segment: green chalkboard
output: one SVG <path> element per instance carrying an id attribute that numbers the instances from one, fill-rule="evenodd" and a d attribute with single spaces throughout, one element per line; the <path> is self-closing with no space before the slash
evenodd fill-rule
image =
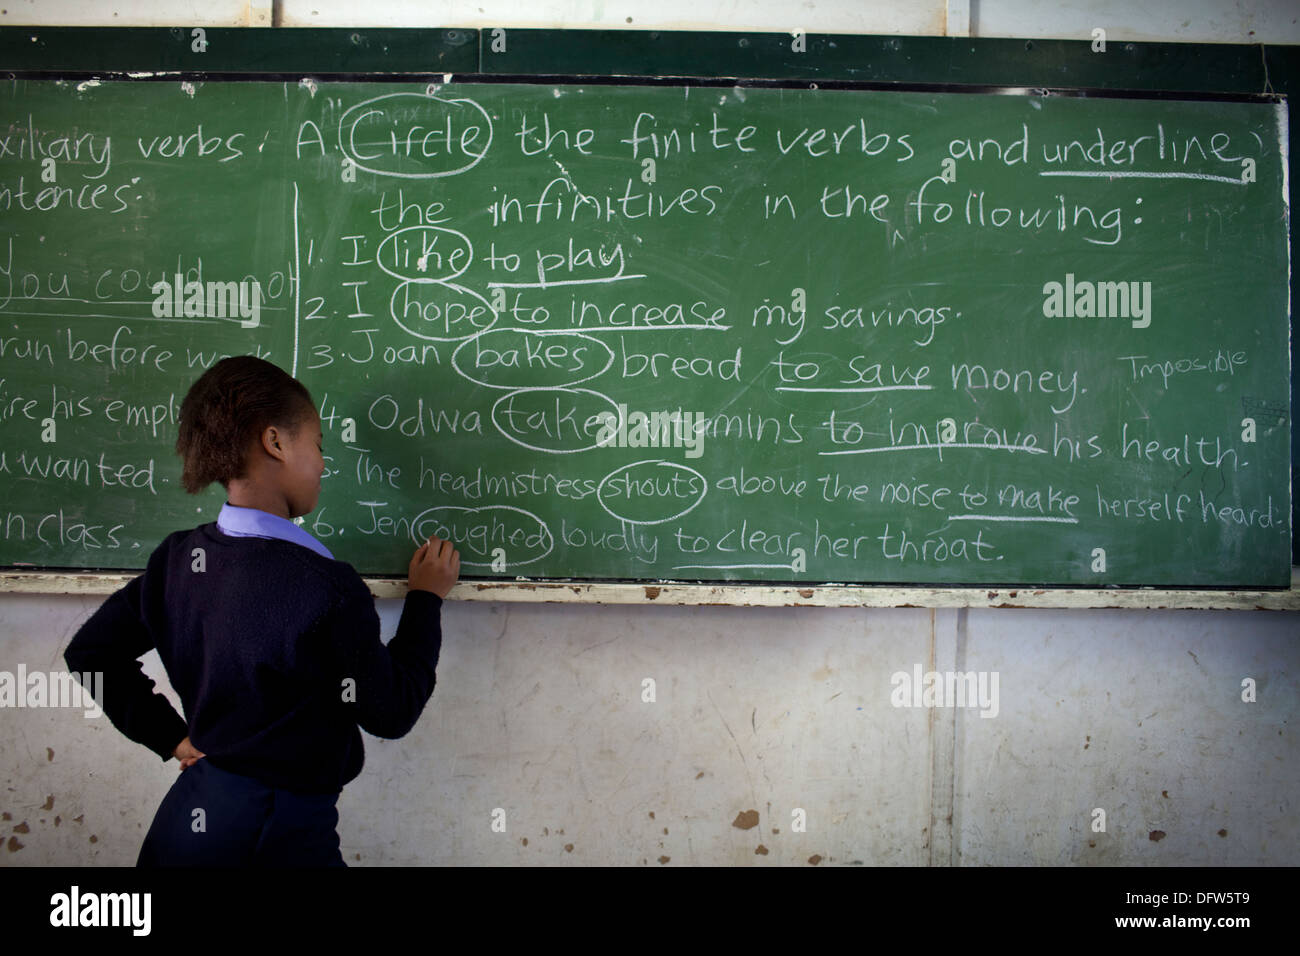
<path id="1" fill-rule="evenodd" d="M 364 573 L 401 573 L 417 540 L 433 532 L 457 542 L 467 578 L 1286 587 L 1291 576 L 1290 382 L 1285 103 L 1278 98 L 1190 99 L 648 83 L 17 79 L 0 94 L 0 512 L 0 564 L 137 568 L 165 533 L 216 518 L 224 493 L 184 496 L 172 447 L 180 398 L 200 372 L 223 354 L 257 354 L 284 367 L 310 388 L 323 417 L 328 473 L 307 529 Z"/>

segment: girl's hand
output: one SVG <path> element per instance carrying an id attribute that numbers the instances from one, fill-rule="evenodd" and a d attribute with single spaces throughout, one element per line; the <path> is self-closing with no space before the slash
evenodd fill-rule
<path id="1" fill-rule="evenodd" d="M 408 571 L 408 589 L 430 591 L 445 599 L 459 577 L 460 561 L 459 553 L 450 542 L 431 536 L 417 550 L 411 560 Z"/>
<path id="2" fill-rule="evenodd" d="M 181 765 L 180 770 L 183 771 L 205 756 L 205 754 L 197 750 L 192 744 L 188 735 L 178 744 L 174 751 L 174 756 L 180 760 Z"/>

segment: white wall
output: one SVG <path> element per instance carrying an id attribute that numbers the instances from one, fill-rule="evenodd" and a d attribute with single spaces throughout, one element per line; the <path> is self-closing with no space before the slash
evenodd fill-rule
<path id="1" fill-rule="evenodd" d="M 1089 36 L 1094 27 L 1105 27 L 1109 40 L 1300 44 L 1300 18 L 1294 0 L 1164 0 L 1146 3 L 1118 0 L 1060 3 L 1025 0 L 809 0 L 797 3 L 768 0 L 380 0 L 364 4 L 349 0 L 287 0 L 281 5 L 283 26 L 497 27 L 771 31 L 803 30 L 812 33 L 939 35 L 1076 39 Z M 6 0 L 0 25 L 25 24 L 103 26 L 184 24 L 218 26 L 270 25 L 273 16 L 271 0 L 122 0 Z"/>
<path id="2" fill-rule="evenodd" d="M 1233 611 L 1079 611 L 563 606 L 454 602 L 446 606 L 439 687 L 417 727 L 402 741 L 367 740 L 367 766 L 339 803 L 345 857 L 355 865 L 490 863 L 717 864 L 1294 864 L 1300 844 L 1295 812 L 1300 613 Z M 791 4 L 671 0 L 610 2 L 345 3 L 307 0 L 284 5 L 284 23 L 320 25 L 588 26 L 926 34 L 969 29 L 973 35 L 1076 37 L 1104 25 L 1111 39 L 1297 43 L 1300 35 L 1292 3 L 1094 3 L 1054 8 L 1039 3 L 911 4 L 824 2 L 798 6 L 801 23 L 785 22 Z M 0 710 L 0 865 L 132 864 L 155 807 L 177 772 L 99 721 L 69 710 Z M 0 595 L 0 669 L 58 670 L 68 641 L 100 599 Z M 0 23 L 123 24 L 270 22 L 269 5 L 48 2 L 9 2 Z M 891 674 L 914 668 L 998 673 L 998 716 L 984 719 L 977 709 L 891 707 Z M 401 602 L 381 601 L 386 637 L 394 630 Z M 489 814 L 499 806 L 508 814 L 505 834 L 491 832 Z M 656 680 L 657 702 L 641 703 L 641 680 Z M 1241 681 L 1257 681 L 1258 702 L 1241 702 Z M 807 833 L 791 832 L 792 809 L 807 812 Z M 1106 832 L 1091 832 L 1094 808 L 1106 810 Z M 735 827 L 738 815 L 753 810 L 757 827 Z M 155 653 L 146 668 L 165 685 Z"/>

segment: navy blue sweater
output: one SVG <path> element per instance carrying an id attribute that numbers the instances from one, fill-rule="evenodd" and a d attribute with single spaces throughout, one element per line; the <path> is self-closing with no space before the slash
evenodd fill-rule
<path id="1" fill-rule="evenodd" d="M 400 738 L 413 727 L 433 691 L 441 641 L 439 595 L 415 588 L 408 591 L 396 635 L 385 648 L 373 599 L 354 567 L 286 540 L 226 535 L 213 522 L 169 535 L 150 556 L 146 571 L 109 597 L 74 636 L 64 658 L 73 673 L 102 672 L 102 709 L 119 731 L 168 760 L 185 736 L 217 767 L 296 792 L 335 793 L 359 774 L 365 757 L 359 727 L 378 737 Z M 138 658 L 155 646 L 188 718 L 183 720 L 143 673 Z M 194 550 L 202 547 L 202 571 Z"/>

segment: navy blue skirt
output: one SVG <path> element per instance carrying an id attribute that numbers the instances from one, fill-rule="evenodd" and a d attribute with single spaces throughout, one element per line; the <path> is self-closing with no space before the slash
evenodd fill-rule
<path id="1" fill-rule="evenodd" d="M 275 867 L 280 866 L 344 866 L 337 829 L 337 794 L 300 794 L 267 785 L 257 780 L 217 768 L 205 757 L 182 771 L 162 802 L 144 841 L 137 862 L 138 867 L 189 866 Z"/>

